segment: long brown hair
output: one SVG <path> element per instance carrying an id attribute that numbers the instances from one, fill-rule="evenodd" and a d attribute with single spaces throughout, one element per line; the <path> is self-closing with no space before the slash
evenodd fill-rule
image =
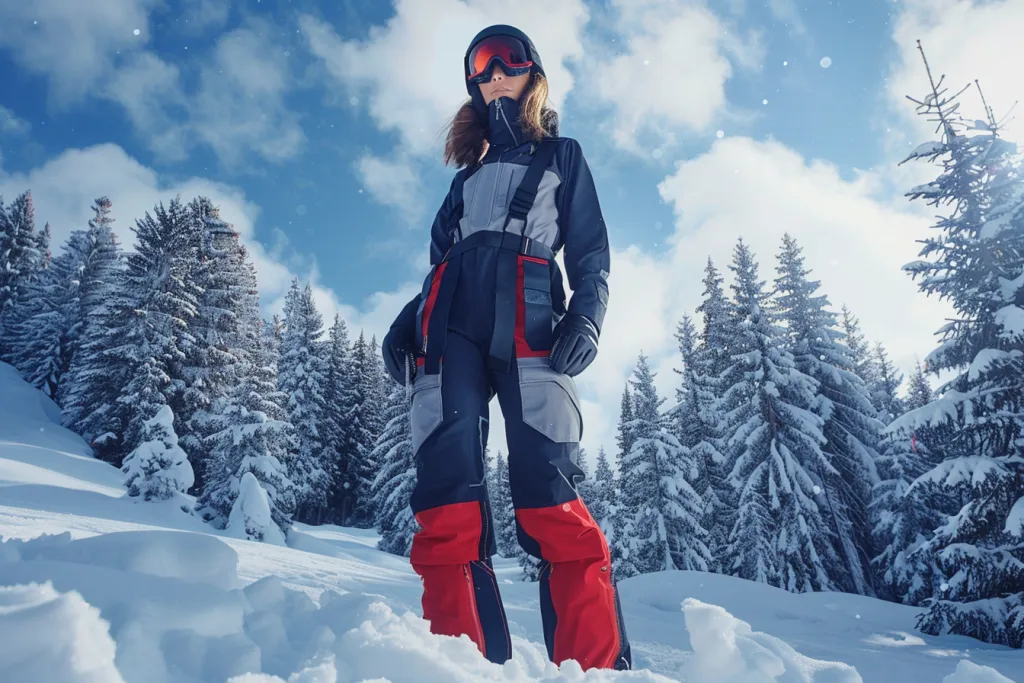
<path id="1" fill-rule="evenodd" d="M 460 168 L 474 164 L 482 157 L 485 150 L 486 138 L 489 129 L 487 121 L 476 110 L 469 99 L 460 108 L 452 119 L 448 127 L 443 159 L 446 165 L 454 164 Z M 538 72 L 534 72 L 519 101 L 519 123 L 522 131 L 527 139 L 538 141 L 547 136 L 557 135 L 557 113 L 547 105 L 548 93 L 548 84 L 546 78 Z"/>

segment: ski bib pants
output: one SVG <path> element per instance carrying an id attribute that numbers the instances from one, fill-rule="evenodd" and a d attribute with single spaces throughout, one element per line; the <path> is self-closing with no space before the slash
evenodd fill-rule
<path id="1" fill-rule="evenodd" d="M 554 371 L 548 362 L 555 322 L 566 312 L 561 273 L 553 257 L 562 246 L 573 296 L 567 311 L 586 315 L 601 326 L 607 299 L 608 243 L 592 179 L 577 142 L 563 137 L 544 143 L 558 145 L 526 213 L 512 204 L 517 188 L 539 144 L 520 142 L 511 124 L 512 141 L 492 147 L 481 163 L 459 172 L 433 224 L 431 254 L 432 266 L 419 297 L 407 307 L 416 314 L 417 370 L 412 383 L 411 434 L 419 478 L 410 502 L 420 528 L 413 541 L 410 562 L 423 581 L 422 611 L 435 634 L 468 635 L 489 660 L 501 663 L 511 658 L 510 634 L 491 560 L 497 549 L 485 477 L 489 401 L 496 396 L 505 419 L 510 483 L 518 540 L 526 552 L 540 560 L 540 601 L 545 642 L 552 662 L 576 659 L 583 668 L 628 669 L 631 662 L 606 539 L 575 490 L 584 473 L 576 464 L 583 425 L 574 379 Z"/>

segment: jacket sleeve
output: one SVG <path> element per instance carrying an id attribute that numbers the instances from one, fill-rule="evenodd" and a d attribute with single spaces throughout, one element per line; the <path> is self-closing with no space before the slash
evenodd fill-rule
<path id="1" fill-rule="evenodd" d="M 599 203 L 592 175 L 578 142 L 571 138 L 565 140 L 563 161 L 559 168 L 564 169 L 559 200 L 559 223 L 564 245 L 564 259 L 569 285 L 573 293 L 568 304 L 568 313 L 583 315 L 590 319 L 600 332 L 606 311 L 609 293 L 607 280 L 610 268 L 610 251 L 606 226 Z"/>
<path id="2" fill-rule="evenodd" d="M 452 242 L 450 227 L 454 221 L 461 218 L 462 202 L 461 194 L 463 171 L 459 171 L 455 176 L 448 192 L 442 204 L 436 214 L 431 228 L 430 253 L 430 265 L 434 266 L 440 263 Z M 415 333 L 416 319 L 422 293 L 417 293 L 415 297 L 404 307 L 392 324 L 391 328 L 398 328 Z"/>

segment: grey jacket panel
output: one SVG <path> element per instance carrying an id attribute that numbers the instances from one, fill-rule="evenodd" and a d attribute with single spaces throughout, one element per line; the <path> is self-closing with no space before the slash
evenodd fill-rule
<path id="1" fill-rule="evenodd" d="M 501 161 L 484 165 L 464 182 L 462 190 L 464 206 L 463 215 L 459 222 L 459 236 L 463 239 L 474 233 L 485 230 L 503 231 L 510 203 L 528 167 L 524 165 Z M 525 235 L 553 249 L 560 243 L 556 197 L 561 180 L 555 172 L 549 169 L 544 172 L 534 204 L 527 216 Z M 523 226 L 516 220 L 509 224 L 507 231 L 517 234 L 523 234 Z"/>

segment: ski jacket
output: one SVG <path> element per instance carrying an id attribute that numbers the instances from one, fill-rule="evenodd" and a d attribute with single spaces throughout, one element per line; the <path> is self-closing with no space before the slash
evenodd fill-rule
<path id="1" fill-rule="evenodd" d="M 414 328 L 420 366 L 427 355 L 429 319 L 438 313 L 439 300 L 445 300 L 445 327 L 457 332 L 466 325 L 478 329 L 481 320 L 495 320 L 494 337 L 513 335 L 517 355 L 546 355 L 550 348 L 553 327 L 567 312 L 588 317 L 600 332 L 607 307 L 610 258 L 608 238 L 593 179 L 577 140 L 554 136 L 555 152 L 541 179 L 533 204 L 524 221 L 507 221 L 510 203 L 538 145 L 525 139 L 518 122 L 518 102 L 503 96 L 488 104 L 489 147 L 481 161 L 457 172 L 431 226 L 430 269 L 419 295 L 405 307 L 395 324 Z M 514 331 L 501 324 L 502 299 L 514 296 L 518 308 Z M 563 248 L 566 273 L 573 294 L 566 308 L 561 272 L 553 257 Z M 517 250 L 519 257 L 514 272 L 502 266 L 497 245 Z M 458 273 L 445 275 L 452 252 L 459 252 Z M 445 278 L 458 280 L 442 288 Z"/>

